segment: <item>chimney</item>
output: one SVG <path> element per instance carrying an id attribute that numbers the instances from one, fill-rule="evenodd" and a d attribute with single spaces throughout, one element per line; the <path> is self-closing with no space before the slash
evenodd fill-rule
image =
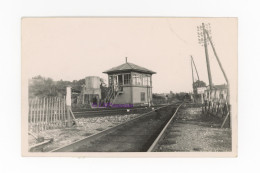
<path id="1" fill-rule="evenodd" d="M 127 57 L 125 57 L 126 62 L 127 64 Z"/>

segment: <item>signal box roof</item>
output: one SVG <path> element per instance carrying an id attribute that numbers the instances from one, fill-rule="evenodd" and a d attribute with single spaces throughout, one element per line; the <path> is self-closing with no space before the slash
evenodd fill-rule
<path id="1" fill-rule="evenodd" d="M 116 67 L 114 67 L 108 70 L 103 72 L 104 73 L 109 74 L 124 72 L 128 72 L 132 71 L 135 72 L 139 72 L 149 74 L 156 74 L 156 72 L 150 70 L 140 66 L 136 65 L 132 63 L 127 62 L 123 64 Z"/>

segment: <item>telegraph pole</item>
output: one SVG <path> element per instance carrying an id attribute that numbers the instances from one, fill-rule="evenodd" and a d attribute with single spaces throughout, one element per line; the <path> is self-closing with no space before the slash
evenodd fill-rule
<path id="1" fill-rule="evenodd" d="M 203 34 L 204 40 L 205 53 L 206 57 L 207 68 L 208 74 L 209 84 L 211 90 L 212 88 L 212 79 L 210 65 L 208 51 L 207 44 L 206 33 L 204 23 L 202 23 Z"/>
<path id="2" fill-rule="evenodd" d="M 195 93 L 194 90 L 194 79 L 193 68 L 192 59 L 192 55 L 191 58 L 191 63 L 192 77 L 192 83 L 193 93 Z"/>
<path id="3" fill-rule="evenodd" d="M 228 99 L 227 98 L 228 102 L 229 104 L 230 102 L 230 88 L 229 81 L 226 74 L 224 69 L 221 63 L 221 61 L 220 61 L 215 49 L 214 45 L 209 35 L 208 31 L 206 31 L 206 33 L 212 48 L 215 56 L 219 65 L 220 68 L 222 72 L 227 83 L 228 89 L 227 95 Z"/>

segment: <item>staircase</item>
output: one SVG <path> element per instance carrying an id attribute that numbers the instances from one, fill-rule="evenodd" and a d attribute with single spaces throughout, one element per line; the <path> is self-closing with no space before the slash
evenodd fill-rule
<path id="1" fill-rule="evenodd" d="M 113 105 L 115 100 L 118 95 L 123 93 L 122 88 L 121 86 L 112 87 L 114 86 L 110 87 L 110 88 L 107 95 L 105 99 L 105 103 L 108 104 L 109 104 Z"/>

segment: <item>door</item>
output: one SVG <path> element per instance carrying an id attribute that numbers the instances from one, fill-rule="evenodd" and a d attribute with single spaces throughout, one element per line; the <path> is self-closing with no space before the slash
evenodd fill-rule
<path id="1" fill-rule="evenodd" d="M 122 75 L 118 75 L 118 82 L 119 86 L 123 85 L 123 80 Z"/>

